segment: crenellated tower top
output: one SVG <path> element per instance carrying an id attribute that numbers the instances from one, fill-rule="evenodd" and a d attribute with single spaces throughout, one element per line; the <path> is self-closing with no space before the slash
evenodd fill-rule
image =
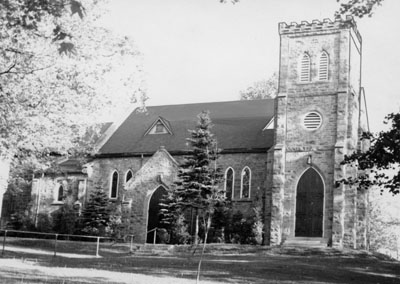
<path id="1" fill-rule="evenodd" d="M 347 28 L 352 28 L 360 43 L 362 40 L 360 33 L 358 31 L 356 23 L 352 16 L 346 16 L 346 19 L 337 19 L 333 21 L 329 19 L 325 19 L 322 21 L 318 20 L 314 20 L 310 23 L 306 21 L 302 21 L 301 23 L 293 22 L 289 24 L 285 22 L 279 23 L 279 34 L 281 35 L 297 33 L 302 33 L 324 31 L 335 30 Z"/>

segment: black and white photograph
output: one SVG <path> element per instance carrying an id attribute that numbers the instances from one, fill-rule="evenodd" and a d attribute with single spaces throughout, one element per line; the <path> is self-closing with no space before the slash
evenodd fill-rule
<path id="1" fill-rule="evenodd" d="M 393 284 L 400 283 L 400 92 L 396 82 L 400 79 L 400 1 L 394 0 L 0 0 L 0 283 L 93 284 L 119 283 L 134 284 L 270 284 Z"/>

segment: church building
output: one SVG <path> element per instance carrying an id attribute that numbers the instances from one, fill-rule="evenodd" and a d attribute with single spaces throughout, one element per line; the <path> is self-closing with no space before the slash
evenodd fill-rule
<path id="1" fill-rule="evenodd" d="M 285 24 L 279 23 L 280 49 L 278 93 L 276 99 L 201 103 L 177 105 L 148 106 L 145 111 L 135 110 L 124 120 L 109 127 L 98 142 L 96 155 L 83 169 L 67 171 L 65 175 L 34 180 L 32 193 L 37 212 L 57 210 L 64 201 L 60 195 L 69 192 L 71 201 L 84 206 L 92 189 L 103 188 L 121 211 L 124 230 L 128 234 L 134 234 L 137 242 L 146 243 L 147 232 L 157 227 L 159 201 L 164 192 L 173 185 L 179 166 L 190 148 L 186 140 L 189 136 L 188 130 L 195 129 L 198 113 L 207 109 L 214 125 L 212 131 L 217 139 L 221 154 L 217 164 L 223 169 L 225 179 L 223 185 L 227 199 L 231 200 L 234 209 L 249 213 L 257 199 L 263 202 L 264 231 L 266 244 L 275 245 L 295 243 L 299 240 L 316 241 L 324 245 L 338 247 L 365 248 L 367 240 L 367 194 L 350 186 L 335 182 L 350 175 L 357 175 L 354 169 L 341 165 L 345 155 L 367 147 L 359 138 L 362 131 L 368 130 L 364 91 L 361 85 L 362 40 L 352 17 L 342 20 L 332 21 L 328 20 Z"/>

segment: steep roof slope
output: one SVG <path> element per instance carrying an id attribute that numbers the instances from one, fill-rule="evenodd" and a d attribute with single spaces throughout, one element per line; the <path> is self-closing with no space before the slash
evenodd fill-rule
<path id="1" fill-rule="evenodd" d="M 218 147 L 226 151 L 258 151 L 266 149 L 272 146 L 273 140 L 273 130 L 262 130 L 274 115 L 274 103 L 273 99 L 267 99 L 263 100 L 219 102 L 175 105 L 151 106 L 147 107 L 147 111 L 143 112 L 137 109 L 130 114 L 127 118 L 115 131 L 104 145 L 99 149 L 99 154 L 109 156 L 118 155 L 141 154 L 151 154 L 158 150 L 159 146 L 164 146 L 172 154 L 188 151 L 189 149 L 186 139 L 190 135 L 188 130 L 195 129 L 197 121 L 197 116 L 201 111 L 206 110 L 210 111 L 210 116 L 214 125 L 212 131 L 215 135 L 218 141 Z M 172 130 L 172 134 L 149 134 L 145 135 L 149 129 L 160 117 L 169 123 L 168 127 Z"/>

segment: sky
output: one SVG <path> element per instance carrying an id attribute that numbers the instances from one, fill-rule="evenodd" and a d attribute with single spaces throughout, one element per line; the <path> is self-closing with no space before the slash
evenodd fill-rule
<path id="1" fill-rule="evenodd" d="M 296 22 L 328 19 L 333 19 L 334 12 L 339 6 L 335 0 L 242 0 L 236 4 L 227 3 L 222 4 L 217 0 L 110 0 L 109 10 L 102 18 L 103 25 L 122 35 L 127 35 L 133 39 L 142 55 L 148 98 L 147 105 L 175 104 L 238 100 L 240 92 L 259 80 L 268 79 L 273 73 L 278 71 L 279 57 L 279 45 L 278 22 Z M 400 8 L 400 0 L 385 0 L 382 6 L 377 8 L 373 16 L 357 20 L 357 26 L 363 38 L 362 84 L 366 91 L 368 110 L 371 130 L 375 132 L 383 128 L 383 120 L 386 114 L 400 111 L 400 101 L 396 83 L 400 78 L 400 57 L 398 52 L 400 41 L 400 23 L 397 19 Z"/>

